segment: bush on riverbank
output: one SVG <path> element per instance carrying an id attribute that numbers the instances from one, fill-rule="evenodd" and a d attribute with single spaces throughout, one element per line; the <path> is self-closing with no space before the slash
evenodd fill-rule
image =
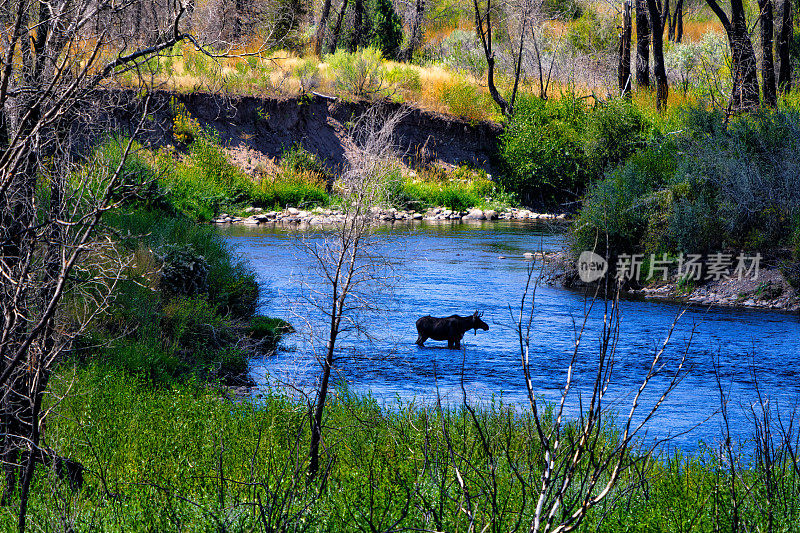
<path id="1" fill-rule="evenodd" d="M 768 252 L 784 247 L 793 247 L 797 255 L 797 236 L 800 232 L 800 112 L 796 109 L 763 110 L 756 114 L 733 118 L 726 129 L 720 112 L 695 107 L 683 111 L 681 132 L 664 139 L 632 157 L 623 165 L 593 185 L 587 195 L 573 234 L 575 250 L 591 249 L 598 234 L 601 252 L 605 252 L 605 239 L 607 234 L 611 253 L 706 253 L 727 249 Z"/>
<path id="2" fill-rule="evenodd" d="M 121 368 L 153 383 L 167 384 L 176 379 L 187 379 L 193 375 L 235 383 L 243 379 L 252 350 L 242 340 L 254 326 L 259 329 L 261 339 L 268 339 L 261 350 L 268 350 L 278 342 L 285 325 L 265 321 L 255 316 L 260 291 L 254 274 L 243 261 L 237 259 L 212 227 L 199 224 L 183 216 L 171 216 L 159 210 L 133 209 L 106 213 L 105 221 L 117 237 L 121 259 L 131 261 L 111 294 L 111 306 L 95 323 L 81 344 L 87 346 L 82 357 L 103 361 L 111 367 Z"/>
<path id="3" fill-rule="evenodd" d="M 442 206 L 455 211 L 463 211 L 473 207 L 486 207 L 490 204 L 500 204 L 507 206 L 514 204 L 514 198 L 507 194 L 495 183 L 491 181 L 484 170 L 475 170 L 465 166 L 460 167 L 448 173 L 440 167 L 432 167 L 418 170 L 415 175 L 404 178 L 397 196 L 397 203 L 406 208 L 420 209 Z"/>
<path id="4" fill-rule="evenodd" d="M 556 99 L 543 100 L 529 95 L 521 95 L 514 115 L 501 138 L 500 155 L 503 169 L 500 184 L 520 197 L 526 205 L 537 204 L 549 205 L 577 199 L 589 184 L 606 169 L 617 165 L 636 151 L 644 147 L 654 134 L 654 122 L 628 100 L 616 99 L 590 107 L 574 93 L 567 93 Z"/>

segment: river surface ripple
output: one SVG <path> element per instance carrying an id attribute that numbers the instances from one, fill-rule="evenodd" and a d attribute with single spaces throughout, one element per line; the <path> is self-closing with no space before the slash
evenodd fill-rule
<path id="1" fill-rule="evenodd" d="M 376 251 L 394 266 L 388 272 L 391 290 L 371 292 L 368 296 L 381 310 L 362 311 L 359 322 L 368 335 L 343 335 L 338 344 L 337 379 L 355 393 L 368 393 L 388 406 L 411 401 L 433 404 L 438 394 L 450 406 L 462 402 L 462 378 L 469 403 L 503 402 L 525 409 L 527 400 L 516 333 L 511 328 L 510 308 L 517 309 L 526 280 L 525 252 L 561 250 L 565 238 L 548 225 L 495 222 L 480 224 L 416 224 L 383 228 Z M 754 377 L 774 408 L 786 418 L 800 399 L 799 362 L 800 320 L 799 316 L 761 310 L 689 308 L 678 323 L 664 357 L 669 370 L 686 350 L 689 373 L 647 426 L 647 439 L 673 438 L 670 445 L 692 453 L 704 445 L 715 447 L 721 439 L 720 396 L 713 363 L 716 359 L 724 392 L 728 396 L 732 436 L 744 442 L 753 435 L 748 413 L 756 398 Z M 260 309 L 264 314 L 287 318 L 299 331 L 287 337 L 279 354 L 252 362 L 252 374 L 262 387 L 287 385 L 300 390 L 311 390 L 320 371 L 314 355 L 322 352 L 325 341 L 310 334 L 320 324 L 322 315 L 306 298 L 316 291 L 327 295 L 301 242 L 318 243 L 325 234 L 264 226 L 233 226 L 219 230 L 256 271 L 265 292 Z M 537 289 L 530 353 L 531 377 L 535 392 L 550 400 L 558 400 L 576 336 L 588 304 L 583 293 L 542 285 Z M 673 303 L 650 301 L 624 301 L 621 305 L 621 330 L 607 403 L 627 415 L 634 394 L 681 307 Z M 428 341 L 423 349 L 415 345 L 415 320 L 422 315 L 469 314 L 478 309 L 491 330 L 465 334 L 462 351 L 447 349 L 444 342 Z M 592 310 L 583 336 L 575 376 L 576 392 L 590 393 L 596 365 L 603 307 L 598 302 Z M 641 404 L 645 407 L 654 402 L 667 380 L 666 373 L 653 381 Z M 567 403 L 570 414 L 578 413 L 577 394 Z"/>

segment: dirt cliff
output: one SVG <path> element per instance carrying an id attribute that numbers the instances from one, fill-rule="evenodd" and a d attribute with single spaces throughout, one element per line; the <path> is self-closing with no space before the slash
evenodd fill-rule
<path id="1" fill-rule="evenodd" d="M 153 94 L 150 103 L 151 126 L 144 138 L 155 145 L 172 144 L 172 131 L 174 102 L 181 102 L 194 118 L 217 131 L 223 144 L 232 148 L 239 147 L 257 151 L 269 157 L 279 156 L 282 150 L 297 143 L 321 157 L 333 169 L 344 164 L 344 144 L 347 140 L 347 128 L 372 105 L 379 105 L 387 114 L 404 108 L 403 104 L 385 101 L 376 104 L 364 102 L 348 102 L 315 96 L 303 98 L 267 98 L 199 93 L 182 94 L 162 91 Z M 493 122 L 470 123 L 457 118 L 405 106 L 407 113 L 394 133 L 398 151 L 408 165 L 415 166 L 420 163 L 438 162 L 448 165 L 469 164 L 493 173 L 493 160 L 502 126 Z M 124 129 L 134 126 L 125 122 L 136 113 L 116 113 L 117 123 Z"/>

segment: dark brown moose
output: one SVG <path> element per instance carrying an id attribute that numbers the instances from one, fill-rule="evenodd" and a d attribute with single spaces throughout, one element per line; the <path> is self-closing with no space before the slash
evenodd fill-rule
<path id="1" fill-rule="evenodd" d="M 418 333 L 416 344 L 423 346 L 425 341 L 429 338 L 435 340 L 448 340 L 448 348 L 455 349 L 460 349 L 460 341 L 463 337 L 465 332 L 471 329 L 488 331 L 489 327 L 485 322 L 481 320 L 482 313 L 475 311 L 475 314 L 465 317 L 455 315 L 441 318 L 429 316 L 420 317 L 416 322 L 416 326 Z"/>

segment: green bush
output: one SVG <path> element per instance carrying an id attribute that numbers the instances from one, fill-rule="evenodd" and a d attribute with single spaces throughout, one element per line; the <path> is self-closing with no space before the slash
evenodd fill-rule
<path id="1" fill-rule="evenodd" d="M 380 95 L 386 88 L 383 69 L 383 57 L 381 51 L 371 47 L 352 53 L 342 50 L 338 50 L 333 54 L 325 55 L 325 60 L 333 73 L 334 85 L 338 91 L 360 98 L 372 98 Z"/>
<path id="2" fill-rule="evenodd" d="M 440 100 L 448 106 L 450 113 L 470 121 L 476 121 L 487 120 L 495 106 L 493 101 L 489 95 L 482 91 L 472 83 L 460 76 L 454 76 L 452 80 L 443 84 L 440 89 L 438 96 Z"/>
<path id="3" fill-rule="evenodd" d="M 594 53 L 607 51 L 613 48 L 617 39 L 616 28 L 614 22 L 610 19 L 602 18 L 596 14 L 593 10 L 586 10 L 579 18 L 569 25 L 566 36 L 566 40 L 574 50 L 584 53 Z"/>
<path id="4" fill-rule="evenodd" d="M 264 341 L 273 346 L 277 345 L 282 335 L 289 333 L 294 332 L 293 327 L 283 319 L 260 316 L 256 316 L 251 319 L 248 329 L 248 333 L 251 338 Z"/>
<path id="5" fill-rule="evenodd" d="M 574 95 L 568 94 L 557 100 L 544 100 L 528 95 L 520 95 L 514 115 L 501 136 L 500 156 L 503 167 L 500 183 L 505 189 L 517 194 L 524 203 L 550 203 L 567 198 L 575 198 L 583 191 L 590 177 L 589 164 L 583 149 L 583 143 L 587 112 L 583 103 Z"/>
<path id="6" fill-rule="evenodd" d="M 800 212 L 800 113 L 792 110 L 763 111 L 756 114 L 734 118 L 726 129 L 721 113 L 696 107 L 681 113 L 683 133 L 659 141 L 658 145 L 629 157 L 625 164 L 594 185 L 586 197 L 573 237 L 576 249 L 587 248 L 599 232 L 603 244 L 607 233 L 613 252 L 636 253 L 670 252 L 705 253 L 731 248 L 766 252 L 777 247 L 790 246 L 796 220 Z"/>
<path id="7" fill-rule="evenodd" d="M 432 207 L 442 206 L 455 211 L 463 211 L 473 207 L 483 207 L 486 203 L 486 198 L 499 192 L 495 184 L 486 178 L 485 171 L 475 171 L 466 167 L 460 167 L 449 174 L 435 171 L 420 171 L 420 178 L 414 179 L 404 179 L 398 197 L 404 205 L 415 208 Z"/>
<path id="8" fill-rule="evenodd" d="M 422 88 L 421 79 L 419 71 L 411 66 L 399 65 L 394 65 L 385 69 L 384 73 L 387 84 L 398 89 L 414 93 L 419 93 Z"/>
<path id="9" fill-rule="evenodd" d="M 190 144 L 186 157 L 181 161 L 176 161 L 170 154 L 160 154 L 158 161 L 159 173 L 167 201 L 178 211 L 198 220 L 207 221 L 225 209 L 250 200 L 253 193 L 253 181 L 239 169 L 230 163 L 220 145 L 218 136 L 214 133 L 205 132 Z"/>
<path id="10" fill-rule="evenodd" d="M 586 116 L 584 149 L 588 164 L 593 175 L 598 175 L 611 166 L 615 166 L 637 151 L 642 149 L 646 146 L 652 131 L 652 126 L 629 99 L 618 98 L 599 105 Z"/>

